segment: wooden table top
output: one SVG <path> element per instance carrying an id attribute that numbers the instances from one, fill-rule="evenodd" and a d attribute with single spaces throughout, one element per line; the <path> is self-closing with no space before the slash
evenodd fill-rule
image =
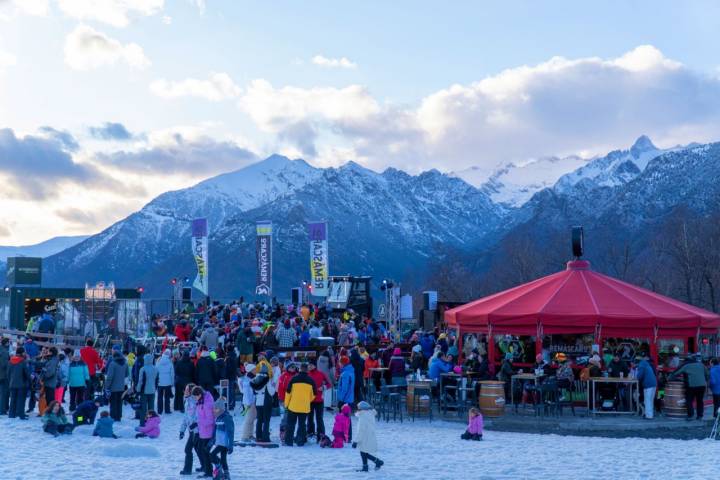
<path id="1" fill-rule="evenodd" d="M 637 383 L 638 381 L 637 379 L 625 377 L 624 378 L 614 377 L 589 377 L 589 381 L 600 383 Z"/>

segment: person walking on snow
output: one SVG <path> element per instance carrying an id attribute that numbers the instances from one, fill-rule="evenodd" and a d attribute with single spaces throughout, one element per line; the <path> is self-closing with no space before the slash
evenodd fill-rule
<path id="1" fill-rule="evenodd" d="M 360 451 L 362 463 L 362 467 L 359 472 L 368 472 L 368 460 L 375 462 L 375 470 L 379 470 L 385 462 L 376 457 L 378 448 L 376 434 L 376 417 L 377 413 L 368 402 L 363 401 L 358 404 L 358 410 L 355 415 L 358 419 L 358 426 L 355 439 L 352 446 Z"/>

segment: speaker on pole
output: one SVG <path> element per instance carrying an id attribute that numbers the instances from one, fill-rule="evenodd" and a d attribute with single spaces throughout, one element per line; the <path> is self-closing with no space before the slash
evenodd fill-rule
<path id="1" fill-rule="evenodd" d="M 298 287 L 294 287 L 296 288 L 292 288 L 291 297 L 291 303 L 296 306 L 301 304 L 302 302 L 302 288 Z"/>
<path id="2" fill-rule="evenodd" d="M 582 226 L 572 226 L 572 248 L 573 256 L 577 259 L 583 256 L 584 244 L 584 235 Z"/>

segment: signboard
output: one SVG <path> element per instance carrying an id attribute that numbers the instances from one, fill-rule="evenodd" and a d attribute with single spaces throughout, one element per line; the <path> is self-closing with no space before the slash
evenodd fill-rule
<path id="1" fill-rule="evenodd" d="M 256 232 L 257 236 L 256 243 L 256 256 L 257 262 L 256 285 L 255 295 L 263 295 L 272 296 L 272 222 L 268 221 L 261 221 L 256 223 Z"/>
<path id="2" fill-rule="evenodd" d="M 327 297 L 329 293 L 328 282 L 329 278 L 328 249 L 327 222 L 310 222 L 308 225 L 310 245 L 310 264 L 312 293 L 316 296 Z"/>
<path id="3" fill-rule="evenodd" d="M 34 285 L 38 286 L 41 284 L 42 272 L 42 258 L 30 257 L 9 257 L 7 260 L 7 270 L 6 277 L 7 285 L 11 286 L 20 285 Z"/>
<path id="4" fill-rule="evenodd" d="M 111 301 L 116 299 L 115 286 L 113 282 L 107 284 L 104 282 L 97 282 L 93 287 L 88 284 L 85 285 L 85 300 L 92 301 Z"/>
<path id="5" fill-rule="evenodd" d="M 209 291 L 208 284 L 208 228 L 207 219 L 202 218 L 193 220 L 192 225 L 192 250 L 197 267 L 197 274 L 193 286 L 207 296 Z"/>

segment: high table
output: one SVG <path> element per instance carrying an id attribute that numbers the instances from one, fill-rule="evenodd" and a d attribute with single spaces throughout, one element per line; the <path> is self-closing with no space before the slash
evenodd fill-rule
<path id="1" fill-rule="evenodd" d="M 514 390 L 514 386 L 516 381 L 534 381 L 536 388 L 540 382 L 546 375 L 544 374 L 537 375 L 533 373 L 519 373 L 511 376 L 511 393 L 510 400 L 513 405 L 517 408 L 517 404 L 515 403 Z"/>
<path id="2" fill-rule="evenodd" d="M 639 395 L 639 383 L 637 379 L 624 377 L 625 378 L 611 377 L 590 377 L 588 380 L 588 386 L 587 405 L 589 414 L 639 414 L 639 402 L 635 402 L 635 409 L 632 408 L 632 403 L 634 399 L 633 391 L 635 390 Z M 624 385 L 628 387 L 626 393 L 628 404 L 631 407 L 626 411 L 614 410 L 616 411 L 597 411 L 595 399 L 597 391 L 596 384 L 614 384 L 619 387 Z"/>

